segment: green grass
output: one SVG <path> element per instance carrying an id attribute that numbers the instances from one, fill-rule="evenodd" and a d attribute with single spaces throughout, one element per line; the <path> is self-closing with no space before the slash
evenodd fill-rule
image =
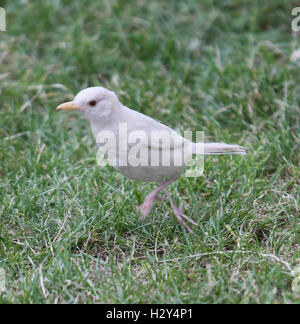
<path id="1" fill-rule="evenodd" d="M 110 0 L 96 1 L 19 1 L 1 1 L 7 13 L 7 31 L 0 34 L 0 266 L 6 272 L 6 291 L 0 294 L 0 303 L 293 303 L 300 302 L 300 293 L 292 289 L 296 274 L 292 270 L 300 264 L 299 161 L 300 63 L 291 62 L 290 56 L 300 45 L 299 35 L 291 30 L 291 9 L 300 4 L 295 1 L 207 1 Z M 179 226 L 167 205 L 156 206 L 145 222 L 140 221 L 136 207 L 155 185 L 129 181 L 109 167 L 100 169 L 96 163 L 96 148 L 87 121 L 75 113 L 57 113 L 54 108 L 86 86 L 102 85 L 116 92 L 124 104 L 153 117 L 176 129 L 205 130 L 205 139 L 245 145 L 250 153 L 245 157 L 206 157 L 204 177 L 182 178 L 170 188 L 177 204 L 181 196 L 187 214 L 198 222 L 191 236 Z"/>

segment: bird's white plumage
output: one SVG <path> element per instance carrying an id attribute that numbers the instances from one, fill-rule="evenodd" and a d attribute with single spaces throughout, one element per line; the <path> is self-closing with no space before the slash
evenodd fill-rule
<path id="1" fill-rule="evenodd" d="M 179 154 L 184 154 L 182 148 L 184 143 L 188 148 L 185 152 L 196 153 L 196 145 L 203 145 L 203 143 L 197 144 L 191 142 L 184 138 L 169 127 L 139 112 L 122 105 L 115 93 L 104 88 L 100 87 L 91 87 L 81 91 L 74 97 L 74 103 L 78 106 L 85 117 L 89 120 L 94 138 L 97 139 L 98 134 L 106 130 L 111 132 L 116 135 L 117 142 L 116 149 L 118 153 L 119 147 L 125 145 L 122 138 L 119 138 L 119 127 L 120 123 L 126 123 L 127 127 L 127 139 L 136 131 L 142 131 L 147 135 L 147 140 L 143 141 L 140 145 L 141 150 L 157 150 L 161 151 L 165 150 L 163 142 L 154 143 L 149 141 L 152 132 L 165 132 L 171 135 L 172 139 L 170 148 L 171 162 L 169 166 L 132 166 L 129 164 L 126 166 L 113 165 L 117 170 L 125 175 L 129 178 L 142 181 L 152 181 L 161 182 L 166 178 L 178 178 L 184 169 L 184 165 L 175 167 L 172 158 Z M 204 154 L 245 154 L 245 150 L 241 147 L 236 145 L 229 145 L 221 143 L 206 143 L 204 146 Z M 91 107 L 88 104 L 92 101 L 98 102 L 95 106 Z M 132 143 L 127 143 L 129 149 Z"/>
<path id="2" fill-rule="evenodd" d="M 182 207 L 177 208 L 174 203 L 167 189 L 168 185 L 177 179 L 184 170 L 185 163 L 177 165 L 178 158 L 182 161 L 186 161 L 186 157 L 196 154 L 246 154 L 245 149 L 237 145 L 230 145 L 222 143 L 193 143 L 175 132 L 169 127 L 143 114 L 124 106 L 119 100 L 115 93 L 102 87 L 93 87 L 82 90 L 77 94 L 72 102 L 65 103 L 56 108 L 59 110 L 79 110 L 89 120 L 93 135 L 100 149 L 106 146 L 115 153 L 115 160 L 112 164 L 114 168 L 126 176 L 131 179 L 143 181 L 153 181 L 157 182 L 161 185 L 151 192 L 140 207 L 144 219 L 150 212 L 155 199 L 158 199 L 158 193 L 163 190 L 166 194 L 175 215 L 179 223 L 192 233 L 192 231 L 186 222 L 196 224 L 193 220 L 184 214 Z M 137 144 L 141 154 L 145 153 L 147 165 L 140 164 L 136 165 L 129 162 L 126 166 L 122 164 L 123 158 L 130 160 L 130 156 L 132 149 Z M 157 164 L 153 165 L 152 155 L 157 153 L 161 157 L 167 150 L 169 150 L 170 156 L 170 163 L 166 165 L 160 157 Z M 162 132 L 165 137 L 169 137 L 171 145 L 167 145 L 163 140 L 153 141 L 151 135 L 156 132 Z M 101 142 L 98 134 L 102 134 L 108 132 L 114 136 L 116 142 Z M 130 141 L 130 138 L 135 138 L 136 132 L 141 132 L 145 135 L 140 137 L 137 143 Z M 126 129 L 125 133 L 120 130 L 120 125 L 126 125 Z M 111 163 L 113 159 L 107 158 Z M 125 146 L 126 150 L 122 150 Z"/>

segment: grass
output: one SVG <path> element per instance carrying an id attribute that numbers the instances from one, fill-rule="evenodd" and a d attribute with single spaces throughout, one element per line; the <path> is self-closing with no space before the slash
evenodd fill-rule
<path id="1" fill-rule="evenodd" d="M 300 292 L 292 288 L 297 276 L 293 270 L 300 264 L 299 171 L 299 139 L 300 63 L 290 61 L 291 54 L 300 47 L 299 34 L 291 31 L 291 11 L 298 1 L 240 1 L 236 0 L 220 1 L 126 1 L 58 0 L 54 1 L 1 1 L 7 13 L 7 31 L 0 33 L 0 106 L 0 266 L 6 273 L 6 291 L 0 293 L 0 303 L 300 303 Z M 248 147 L 248 155 L 244 157 L 208 157 L 205 161 L 205 175 L 198 178 L 181 178 L 170 189 L 177 204 L 181 196 L 187 214 L 198 221 L 192 236 L 180 227 L 166 205 L 157 206 L 145 222 L 140 221 L 136 207 L 154 186 L 128 180 L 109 167 L 99 169 L 96 164 L 96 148 L 87 122 L 75 113 L 57 113 L 54 108 L 86 86 L 101 85 L 116 91 L 123 103 L 178 129 L 205 131 L 206 139 L 240 144 Z"/>

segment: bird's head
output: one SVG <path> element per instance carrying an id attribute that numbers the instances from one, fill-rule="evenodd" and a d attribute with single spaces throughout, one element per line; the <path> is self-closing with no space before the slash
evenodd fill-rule
<path id="1" fill-rule="evenodd" d="M 67 102 L 60 105 L 55 109 L 59 110 L 78 111 L 82 112 L 87 119 L 91 121 L 98 119 L 102 119 L 103 117 L 107 117 L 111 115 L 115 107 L 121 104 L 120 103 L 115 93 L 109 90 L 102 87 L 91 87 L 83 90 L 78 93 L 75 97 L 73 101 Z"/>

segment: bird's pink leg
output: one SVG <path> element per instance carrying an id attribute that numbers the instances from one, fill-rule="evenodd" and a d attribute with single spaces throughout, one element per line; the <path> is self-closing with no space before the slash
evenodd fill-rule
<path id="1" fill-rule="evenodd" d="M 138 206 L 141 211 L 142 215 L 142 219 L 146 218 L 149 214 L 151 210 L 155 199 L 162 200 L 164 198 L 157 196 L 160 191 L 164 189 L 171 183 L 175 181 L 177 179 L 170 179 L 154 190 L 149 194 L 147 196 L 142 204 L 142 205 Z"/>
<path id="2" fill-rule="evenodd" d="M 180 224 L 186 228 L 190 233 L 194 233 L 193 232 L 183 219 L 183 218 L 187 220 L 189 222 L 195 225 L 197 225 L 193 220 L 184 214 L 183 213 L 182 203 L 181 203 L 179 208 L 175 206 L 175 205 L 167 188 L 164 188 L 164 190 L 170 202 L 172 208 L 174 212 L 175 216 L 179 223 Z"/>

